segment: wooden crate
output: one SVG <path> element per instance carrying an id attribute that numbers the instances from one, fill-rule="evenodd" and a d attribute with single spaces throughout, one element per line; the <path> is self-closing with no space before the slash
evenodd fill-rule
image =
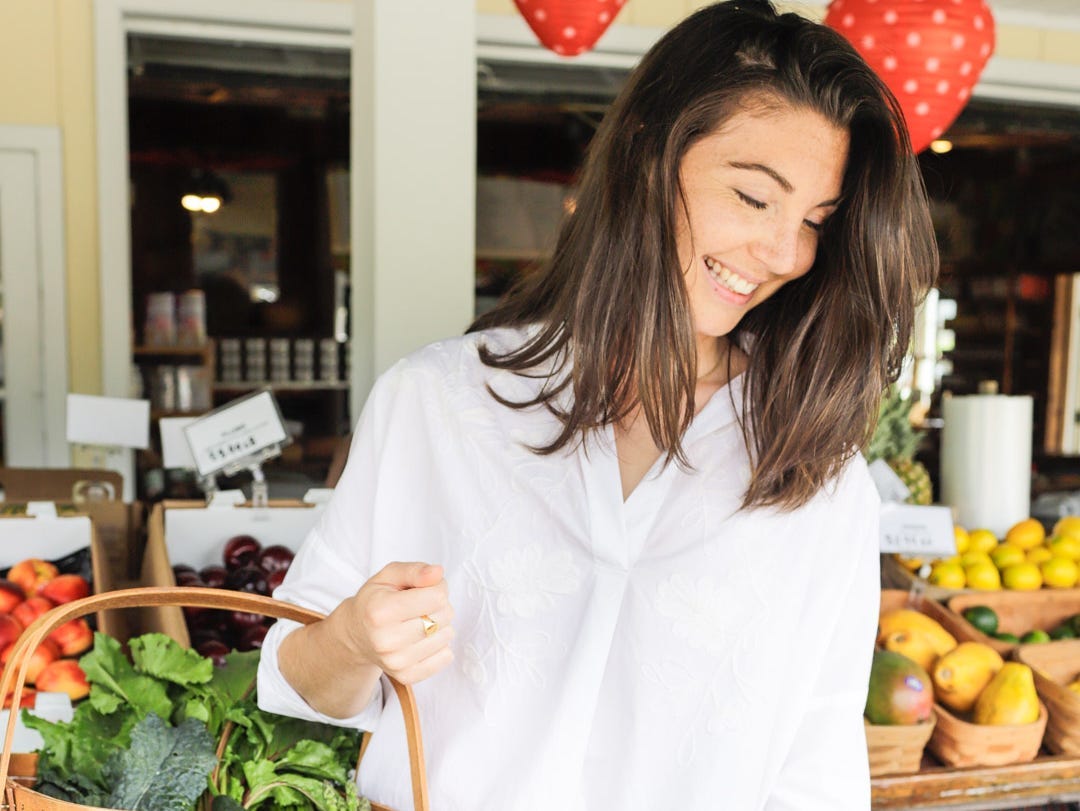
<path id="1" fill-rule="evenodd" d="M 972 592 L 952 597 L 946 603 L 946 611 L 953 616 L 952 623 L 964 640 L 976 641 L 991 646 L 1007 659 L 1018 645 L 987 636 L 973 626 L 962 617 L 963 610 L 978 605 L 986 605 L 995 611 L 999 618 L 999 630 L 1020 636 L 1031 629 L 1049 630 L 1080 611 L 1080 589 L 1043 589 L 1035 591 Z"/>
<path id="2" fill-rule="evenodd" d="M 1067 685 L 1080 676 L 1080 640 L 1060 640 L 1053 644 L 1019 645 L 1014 655 L 1017 660 L 1029 666 L 1033 672 L 1037 691 L 1048 707 L 1049 717 L 1044 741 L 1048 749 L 1057 754 L 1080 755 L 1080 694 L 1068 689 Z"/>
<path id="3" fill-rule="evenodd" d="M 907 592 L 916 589 L 926 596 L 929 600 L 944 601 L 951 597 L 959 594 L 974 593 L 986 593 L 968 589 L 948 589 L 933 585 L 909 570 L 896 560 L 892 554 L 882 554 L 881 559 L 881 581 L 883 586 L 890 589 L 895 589 Z"/>

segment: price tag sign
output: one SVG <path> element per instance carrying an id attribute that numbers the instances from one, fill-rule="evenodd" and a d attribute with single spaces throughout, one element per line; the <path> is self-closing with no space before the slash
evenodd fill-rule
<path id="1" fill-rule="evenodd" d="M 868 470 L 883 502 L 903 502 L 909 497 L 910 491 L 903 481 L 884 460 L 878 459 L 868 465 Z"/>
<path id="2" fill-rule="evenodd" d="M 880 552 L 885 553 L 898 553 L 915 557 L 947 557 L 956 554 L 955 538 L 951 508 L 943 506 L 924 506 L 895 503 L 882 503 L 880 510 Z"/>
<path id="3" fill-rule="evenodd" d="M 269 390 L 264 390 L 231 402 L 193 421 L 184 428 L 198 475 L 205 477 L 224 471 L 233 472 L 242 468 L 248 460 L 254 463 L 269 457 L 290 441 L 275 399 Z"/>

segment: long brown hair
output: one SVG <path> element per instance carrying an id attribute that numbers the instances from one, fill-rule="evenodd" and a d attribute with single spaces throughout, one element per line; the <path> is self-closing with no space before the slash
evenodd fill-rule
<path id="1" fill-rule="evenodd" d="M 688 148 L 748 103 L 776 102 L 813 111 L 851 135 L 840 206 L 827 222 L 812 269 L 748 312 L 728 337 L 748 347 L 749 363 L 743 390 L 743 432 L 753 468 L 743 507 L 774 505 L 788 510 L 806 503 L 867 440 L 884 389 L 898 374 L 908 347 L 916 308 L 937 275 L 938 257 L 924 187 L 898 104 L 883 83 L 837 32 L 791 13 L 779 15 L 767 0 L 735 0 L 700 9 L 662 37 L 634 70 L 591 143 L 576 194 L 576 209 L 563 223 L 553 255 L 541 272 L 525 277 L 498 307 L 475 320 L 469 331 L 501 326 L 539 325 L 525 344 L 502 355 L 480 347 L 485 364 L 523 374 L 554 368 L 535 400 L 502 403 L 515 408 L 543 405 L 557 414 L 563 430 L 537 453 L 551 453 L 584 439 L 589 432 L 620 420 L 638 405 L 666 461 L 687 464 L 680 440 L 693 418 L 697 370 L 693 326 L 675 239 L 676 207 L 682 204 L 678 167 Z M 558 408 L 567 387 L 573 391 L 570 406 Z"/>

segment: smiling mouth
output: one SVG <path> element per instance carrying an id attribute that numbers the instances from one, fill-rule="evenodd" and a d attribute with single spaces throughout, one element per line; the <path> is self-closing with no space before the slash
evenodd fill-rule
<path id="1" fill-rule="evenodd" d="M 721 286 L 740 295 L 749 296 L 760 286 L 745 279 L 731 271 L 721 263 L 709 257 L 705 257 L 704 262 L 711 277 Z"/>

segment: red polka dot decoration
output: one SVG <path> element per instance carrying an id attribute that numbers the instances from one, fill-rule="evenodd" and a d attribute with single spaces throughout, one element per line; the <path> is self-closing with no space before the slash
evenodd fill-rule
<path id="1" fill-rule="evenodd" d="M 561 56 L 575 56 L 591 49 L 625 4 L 625 0 L 514 0 L 516 6 L 543 45 Z"/>
<path id="2" fill-rule="evenodd" d="M 846 37 L 884 81 L 898 99 L 906 119 L 913 148 L 918 153 L 944 133 L 965 106 L 980 75 L 994 49 L 994 19 L 984 0 L 831 0 L 824 22 Z"/>

